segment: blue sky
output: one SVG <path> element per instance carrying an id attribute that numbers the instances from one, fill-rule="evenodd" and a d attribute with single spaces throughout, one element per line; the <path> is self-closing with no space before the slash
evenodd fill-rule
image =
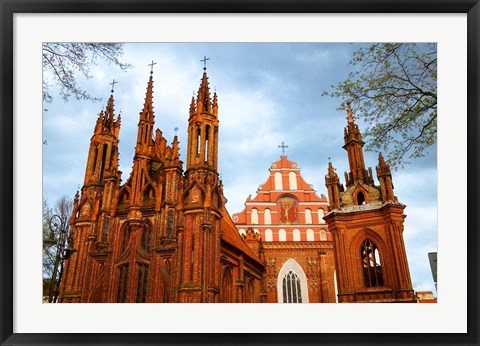
<path id="1" fill-rule="evenodd" d="M 122 180 L 126 181 L 131 171 L 139 112 L 142 108 L 152 59 L 157 63 L 154 68 L 154 107 L 156 124 L 170 143 L 177 126 L 182 160 L 186 160 L 186 150 L 188 111 L 192 94 L 197 92 L 203 70 L 202 58 L 205 54 L 209 59 L 207 67 L 211 90 L 216 89 L 219 99 L 219 171 L 222 175 L 228 210 L 231 214 L 241 211 L 248 195 L 254 195 L 259 185 L 267 179 L 269 165 L 280 158 L 281 150 L 278 146 L 283 140 L 287 146 L 286 154 L 290 160 L 297 162 L 306 181 L 314 186 L 318 194 L 327 194 L 324 182 L 329 156 L 343 182 L 343 172 L 348 170 L 347 156 L 343 148 L 343 129 L 346 123 L 345 112 L 337 110 L 342 100 L 321 96 L 322 92 L 330 90 L 330 86 L 346 78 L 350 68 L 348 61 L 359 44 L 207 43 L 125 44 L 123 60 L 135 66 L 126 72 L 102 62 L 91 68 L 93 78 L 87 80 L 79 75 L 79 83 L 91 94 L 103 98 L 103 102 L 77 101 L 72 98 L 67 104 L 51 89 L 55 101 L 44 105 L 43 120 L 43 139 L 48 142 L 43 147 L 43 192 L 50 205 L 63 195 L 72 197 L 83 181 L 89 143 L 98 114 L 103 109 L 110 93 L 112 79 L 116 80 L 114 96 L 116 112 L 122 114 L 119 149 Z M 430 290 L 436 293 L 428 261 L 428 252 L 437 252 L 437 154 L 434 146 L 425 158 L 414 160 L 412 164 L 393 172 L 393 182 L 398 200 L 407 205 L 404 236 L 414 289 L 418 291 Z M 377 163 L 377 153 L 365 153 L 366 166 L 374 168 Z M 361 131 L 366 128 L 358 121 Z"/>

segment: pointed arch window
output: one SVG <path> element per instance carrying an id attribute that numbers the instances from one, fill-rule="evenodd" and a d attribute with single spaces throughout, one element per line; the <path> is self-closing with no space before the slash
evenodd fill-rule
<path id="1" fill-rule="evenodd" d="M 357 204 L 360 205 L 365 204 L 365 202 L 366 202 L 364 193 L 361 191 L 360 190 L 357 194 Z"/>
<path id="2" fill-rule="evenodd" d="M 233 289 L 232 285 L 233 285 L 232 277 L 230 269 L 227 267 L 224 272 L 223 278 L 222 281 L 222 293 L 221 291 L 222 297 L 222 302 L 227 303 L 231 303 L 232 301 L 232 297 Z"/>
<path id="3" fill-rule="evenodd" d="M 175 210 L 171 209 L 168 211 L 167 222 L 167 235 L 170 239 L 171 238 L 173 237 L 174 229 L 174 211 Z"/>
<path id="4" fill-rule="evenodd" d="M 136 302 L 139 303 L 146 303 L 148 275 L 149 269 L 148 265 L 143 264 L 139 264 L 138 267 L 138 274 L 137 293 Z"/>
<path id="5" fill-rule="evenodd" d="M 130 265 L 126 264 L 119 267 L 119 277 L 117 295 L 117 303 L 124 303 L 126 302 L 127 294 L 128 274 L 129 270 L 129 266 Z"/>
<path id="6" fill-rule="evenodd" d="M 283 303 L 302 303 L 301 282 L 297 274 L 290 270 L 284 277 L 282 282 L 283 298 Z"/>
<path id="7" fill-rule="evenodd" d="M 126 250 L 130 236 L 130 226 L 128 225 L 127 224 L 124 228 L 122 244 L 122 248 L 121 251 L 122 253 Z"/>
<path id="8" fill-rule="evenodd" d="M 361 246 L 361 254 L 364 284 L 365 287 L 374 287 L 383 286 L 383 278 L 382 267 L 380 261 L 380 255 L 377 247 L 374 242 L 369 239 L 365 239 Z"/>
<path id="9" fill-rule="evenodd" d="M 197 137 L 196 135 L 197 141 L 197 149 L 196 147 L 197 151 L 197 156 L 200 155 L 201 141 L 201 130 L 199 126 L 197 129 Z"/>
<path id="10" fill-rule="evenodd" d="M 108 145 L 106 142 L 103 146 L 103 149 L 102 156 L 100 164 L 98 180 L 100 181 L 104 178 L 103 177 L 106 161 L 106 157 L 107 153 Z"/>
<path id="11" fill-rule="evenodd" d="M 205 143 L 204 148 L 205 152 L 204 159 L 205 162 L 208 162 L 209 158 L 208 153 L 209 155 L 209 145 L 210 131 L 210 127 L 211 126 L 207 125 L 205 127 Z"/>
<path id="12" fill-rule="evenodd" d="M 143 228 L 142 234 L 141 241 L 142 248 L 148 252 L 150 252 L 151 242 L 152 235 L 151 234 L 151 226 L 149 222 L 147 222 Z"/>

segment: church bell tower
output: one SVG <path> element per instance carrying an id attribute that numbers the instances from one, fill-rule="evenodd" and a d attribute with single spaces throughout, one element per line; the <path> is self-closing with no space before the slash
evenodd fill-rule
<path id="1" fill-rule="evenodd" d="M 185 176 L 185 187 L 181 201 L 184 217 L 184 228 L 179 231 L 179 246 L 182 259 L 178 261 L 179 265 L 179 302 L 218 302 L 220 298 L 220 265 L 221 209 L 223 201 L 221 197 L 217 167 L 218 157 L 218 101 L 216 92 L 211 99 L 206 67 L 205 67 L 196 99 L 192 97 L 189 113 L 187 155 L 187 162 Z"/>
<path id="2" fill-rule="evenodd" d="M 347 126 L 344 132 L 345 145 L 342 147 L 347 151 L 350 171 L 345 173 L 346 189 L 342 186 L 332 164 L 329 162 L 328 173 L 325 178 L 330 200 L 329 212 L 324 218 L 333 236 L 339 302 L 414 302 L 412 286 L 403 237 L 405 213 L 405 205 L 399 203 L 394 193 L 390 168 L 380 152 L 376 173 L 381 186 L 375 186 L 371 168 L 366 169 L 363 153 L 363 142 L 360 130 L 354 119 L 353 113 L 348 102 L 347 109 Z"/>

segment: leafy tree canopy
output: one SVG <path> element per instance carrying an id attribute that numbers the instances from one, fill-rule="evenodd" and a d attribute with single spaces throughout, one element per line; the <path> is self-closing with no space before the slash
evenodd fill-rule
<path id="1" fill-rule="evenodd" d="M 341 109 L 346 109 L 346 104 L 349 100 L 356 117 L 361 119 L 367 124 L 367 128 L 363 131 L 366 143 L 366 149 L 370 151 L 382 151 L 393 169 L 402 167 L 412 159 L 425 156 L 429 147 L 436 143 L 437 131 L 437 47 L 435 43 L 427 44 L 405 43 L 375 43 L 365 48 L 361 48 L 354 52 L 349 64 L 356 67 L 354 71 L 350 72 L 347 79 L 332 87 L 331 92 L 325 92 L 321 95 L 342 98 Z"/>
<path id="2" fill-rule="evenodd" d="M 79 71 L 87 79 L 93 77 L 90 73 L 90 67 L 95 64 L 100 60 L 104 60 L 117 66 L 124 71 L 133 66 L 119 60 L 123 53 L 123 44 L 119 43 L 43 43 L 43 100 L 47 102 L 51 102 L 53 98 L 49 91 L 51 87 L 55 84 L 60 87 L 60 96 L 67 102 L 72 95 L 78 100 L 83 99 L 97 101 L 101 99 L 91 95 L 77 84 L 76 76 Z"/>

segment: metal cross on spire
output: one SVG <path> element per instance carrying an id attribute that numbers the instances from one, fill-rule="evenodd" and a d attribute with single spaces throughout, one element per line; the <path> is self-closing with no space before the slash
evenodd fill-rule
<path id="1" fill-rule="evenodd" d="M 151 74 L 153 74 L 153 66 L 157 64 L 158 63 L 155 63 L 152 59 L 152 63 L 147 65 L 151 67 L 150 75 Z"/>
<path id="2" fill-rule="evenodd" d="M 204 63 L 204 68 L 202 69 L 206 70 L 206 64 L 207 60 L 210 60 L 210 58 L 207 58 L 205 55 L 204 58 L 205 59 L 199 60 Z"/>
<path id="3" fill-rule="evenodd" d="M 283 141 L 282 141 L 281 145 L 277 146 L 280 148 L 282 148 L 282 156 L 285 156 L 285 148 L 287 148 L 289 147 L 285 145 Z"/>
<path id="4" fill-rule="evenodd" d="M 118 82 L 113 79 L 112 83 L 109 84 L 113 86 L 112 87 L 111 91 L 113 94 L 114 90 L 114 85 L 118 83 Z"/>

